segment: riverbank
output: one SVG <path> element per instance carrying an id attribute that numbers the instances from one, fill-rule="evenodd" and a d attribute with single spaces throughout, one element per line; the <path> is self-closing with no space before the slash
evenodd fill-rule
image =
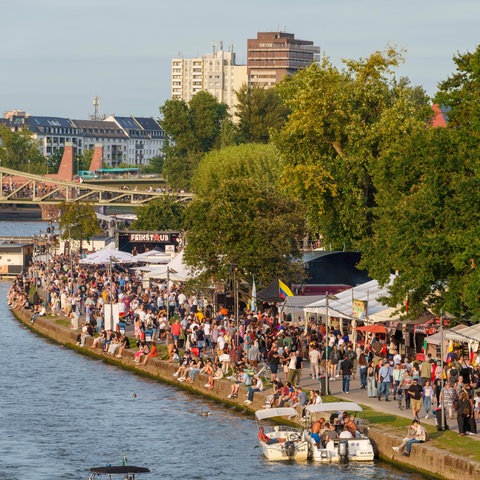
<path id="1" fill-rule="evenodd" d="M 253 413 L 255 410 L 263 408 L 268 391 L 256 393 L 252 404 L 246 408 L 243 402 L 246 389 L 242 385 L 238 399 L 227 399 L 230 392 L 231 382 L 227 380 L 216 380 L 212 391 L 203 387 L 207 379 L 205 375 L 199 375 L 192 384 L 179 383 L 173 375 L 178 366 L 156 358 L 149 359 L 147 365 L 140 365 L 134 362 L 134 352 L 125 350 L 121 359 L 107 354 L 98 349 L 89 348 L 93 339 L 88 339 L 87 347 L 81 347 L 77 345 L 76 339 L 79 332 L 73 331 L 65 325 L 65 320 L 48 317 L 38 317 L 34 324 L 30 324 L 30 311 L 13 311 L 16 318 L 33 331 L 49 339 L 81 353 L 121 367 L 142 375 L 177 386 L 185 390 L 201 395 L 239 410 Z M 462 456 L 453 454 L 446 450 L 437 448 L 429 442 L 421 444 L 414 445 L 411 457 L 402 457 L 390 447 L 400 444 L 403 434 L 402 430 L 389 428 L 385 425 L 370 426 L 369 436 L 376 445 L 381 459 L 402 468 L 413 469 L 431 478 L 448 479 L 457 479 L 460 473 L 470 479 L 480 480 L 480 463 Z M 356 401 L 352 396 L 344 399 Z M 379 406 L 389 405 L 382 402 Z"/>

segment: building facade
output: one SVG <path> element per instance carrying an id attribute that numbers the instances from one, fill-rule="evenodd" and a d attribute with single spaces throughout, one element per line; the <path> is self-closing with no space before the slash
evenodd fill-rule
<path id="1" fill-rule="evenodd" d="M 206 91 L 216 98 L 219 102 L 227 104 L 231 115 L 235 112 L 236 97 L 235 93 L 243 84 L 248 83 L 247 69 L 246 65 L 236 65 L 235 54 L 232 49 L 224 52 L 222 45 L 218 51 L 214 47 L 212 53 L 197 58 L 174 58 L 171 62 L 171 98 L 188 102 L 196 94 L 201 91 Z"/>
<path id="2" fill-rule="evenodd" d="M 271 87 L 282 80 L 285 76 L 289 76 L 319 60 L 320 48 L 313 45 L 312 41 L 301 40 L 295 39 L 294 34 L 283 32 L 257 32 L 257 38 L 247 40 L 247 64 L 248 76 L 250 85 L 257 85 L 267 88 Z"/>
<path id="3" fill-rule="evenodd" d="M 34 139 L 38 142 L 39 150 L 46 158 L 50 158 L 58 151 L 62 151 L 66 143 L 72 144 L 74 155 L 80 155 L 87 151 L 91 150 L 97 145 L 103 145 L 104 167 L 115 167 L 122 163 L 138 166 L 147 165 L 151 159 L 162 155 L 165 136 L 163 130 L 155 119 L 146 117 L 118 117 L 114 115 L 108 117 L 103 120 L 74 120 L 58 117 L 33 116 L 23 111 L 15 110 L 4 114 L 4 124 L 13 131 L 20 130 L 26 128 L 33 133 Z"/>

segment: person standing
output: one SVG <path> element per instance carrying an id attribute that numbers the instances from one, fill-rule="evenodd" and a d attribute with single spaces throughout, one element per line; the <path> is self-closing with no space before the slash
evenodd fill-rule
<path id="1" fill-rule="evenodd" d="M 423 388 L 423 405 L 425 413 L 425 419 L 427 419 L 432 406 L 432 401 L 434 394 L 434 390 L 429 381 L 426 381 L 426 382 Z"/>
<path id="2" fill-rule="evenodd" d="M 471 403 L 467 393 L 464 391 L 462 391 L 459 397 L 457 404 L 457 420 L 459 432 L 459 436 L 463 436 L 466 435 L 467 427 L 469 423 L 469 419 L 472 413 Z"/>
<path id="3" fill-rule="evenodd" d="M 320 353 L 315 343 L 310 347 L 309 356 L 310 368 L 310 372 L 312 379 L 319 379 L 319 367 Z"/>
<path id="4" fill-rule="evenodd" d="M 367 387 L 367 377 L 368 363 L 365 355 L 363 352 L 359 354 L 358 361 L 359 372 L 360 382 L 360 388 L 362 389 L 366 389 Z"/>
<path id="5" fill-rule="evenodd" d="M 421 362 L 420 369 L 420 374 L 422 385 L 423 386 L 425 385 L 427 381 L 431 381 L 432 373 L 432 371 L 431 354 L 428 354 L 428 355 L 422 363 Z"/>
<path id="6" fill-rule="evenodd" d="M 419 383 L 418 379 L 414 378 L 411 386 L 409 387 L 408 392 L 410 399 L 413 417 L 418 420 L 418 414 L 421 408 L 421 404 L 423 392 L 423 387 Z"/>
<path id="7" fill-rule="evenodd" d="M 393 390 L 394 400 L 396 400 L 397 393 L 403 379 L 404 371 L 401 367 L 401 363 L 396 363 L 395 366 L 393 373 Z"/>
<path id="8" fill-rule="evenodd" d="M 344 355 L 340 368 L 342 376 L 342 392 L 347 394 L 349 393 L 350 381 L 351 376 L 353 371 L 353 364 L 351 360 L 349 359 L 348 355 Z"/>
<path id="9" fill-rule="evenodd" d="M 390 401 L 388 397 L 390 388 L 391 378 L 391 368 L 388 362 L 384 360 L 381 367 L 378 372 L 379 379 L 378 396 L 378 400 L 381 401 L 382 395 L 385 395 L 385 401 L 388 402 Z"/>

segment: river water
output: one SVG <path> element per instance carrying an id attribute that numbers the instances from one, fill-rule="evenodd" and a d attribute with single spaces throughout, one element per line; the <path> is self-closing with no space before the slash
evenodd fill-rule
<path id="1" fill-rule="evenodd" d="M 149 479 L 243 479 L 253 477 L 264 480 L 321 478 L 327 480 L 334 479 L 419 480 L 421 476 L 398 471 L 384 464 L 366 465 L 332 465 L 269 463 L 263 459 L 257 443 L 255 422 L 251 417 L 205 399 L 86 357 L 52 343 L 32 333 L 17 321 L 6 306 L 5 296 L 9 286 L 8 282 L 0 281 L 0 480 L 33 480 L 88 479 L 88 467 L 122 463 L 122 453 L 126 452 L 129 464 L 149 467 L 153 474 L 139 477 Z M 201 415 L 205 410 L 212 413 L 206 417 Z"/>

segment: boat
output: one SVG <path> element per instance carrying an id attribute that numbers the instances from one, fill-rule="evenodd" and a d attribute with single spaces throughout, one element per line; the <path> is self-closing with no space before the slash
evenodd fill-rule
<path id="1" fill-rule="evenodd" d="M 112 466 L 94 467 L 90 468 L 90 473 L 89 480 L 93 480 L 102 475 L 108 475 L 108 478 L 111 479 L 118 475 L 123 475 L 123 480 L 135 480 L 136 474 L 141 473 L 148 473 L 150 472 L 149 468 L 126 465 L 122 465 L 120 466 Z"/>
<path id="2" fill-rule="evenodd" d="M 347 412 L 355 415 L 352 419 L 358 427 L 354 438 L 341 438 L 327 443 L 318 447 L 314 440 L 306 430 L 305 438 L 308 438 L 310 449 L 310 459 L 317 462 L 326 463 L 344 463 L 349 461 L 362 462 L 370 462 L 374 460 L 375 456 L 373 445 L 368 437 L 365 433 L 365 428 L 361 431 L 364 426 L 356 414 L 363 414 L 363 408 L 354 402 L 330 402 L 306 406 L 307 415 L 312 419 L 317 416 L 321 415 L 329 422 L 337 412 Z"/>
<path id="3" fill-rule="evenodd" d="M 306 437 L 306 433 L 304 429 L 286 425 L 272 424 L 266 420 L 281 417 L 286 417 L 292 419 L 299 414 L 293 407 L 282 407 L 259 410 L 255 412 L 259 434 L 259 444 L 266 459 L 270 461 L 303 461 L 309 458 L 310 445 L 309 441 Z"/>

